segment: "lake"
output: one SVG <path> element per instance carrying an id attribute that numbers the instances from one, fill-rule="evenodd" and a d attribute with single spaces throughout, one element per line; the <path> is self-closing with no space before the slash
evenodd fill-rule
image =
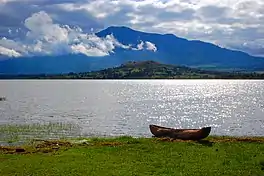
<path id="1" fill-rule="evenodd" d="M 154 124 L 171 127 L 180 128 L 198 128 L 206 126 L 212 126 L 212 135 L 257 136 L 264 136 L 264 81 L 250 80 L 2 80 L 0 83 L 0 97 L 6 97 L 8 100 L 0 102 L 0 124 L 44 124 L 48 123 L 73 124 L 77 130 L 76 135 L 95 136 L 108 136 L 127 135 L 139 137 L 140 136 L 150 137 L 149 124 Z"/>

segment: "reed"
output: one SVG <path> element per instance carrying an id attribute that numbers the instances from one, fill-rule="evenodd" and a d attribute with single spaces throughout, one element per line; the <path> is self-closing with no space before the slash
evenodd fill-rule
<path id="1" fill-rule="evenodd" d="M 10 143 L 11 143 L 19 141 L 27 141 L 31 139 L 51 139 L 49 138 L 55 139 L 59 139 L 69 137 L 78 136 L 80 132 L 80 129 L 78 125 L 70 123 L 65 123 L 59 122 L 55 123 L 47 122 L 49 123 L 44 123 L 24 124 L 8 124 L 0 125 L 0 142 L 6 141 Z"/>

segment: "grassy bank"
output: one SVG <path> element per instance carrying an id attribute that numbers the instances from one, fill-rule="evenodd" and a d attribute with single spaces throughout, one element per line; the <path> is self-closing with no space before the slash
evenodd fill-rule
<path id="1" fill-rule="evenodd" d="M 241 175 L 246 176 L 264 176 L 264 137 L 241 138 L 227 137 L 210 137 L 203 141 L 199 142 L 163 139 L 149 138 L 141 138 L 137 139 L 129 137 L 120 137 L 118 138 L 91 138 L 81 141 L 34 141 L 26 146 L 14 147 L 1 147 L 0 154 L 0 175 L 97 175 L 192 175 L 220 175 L 237 176 Z"/>

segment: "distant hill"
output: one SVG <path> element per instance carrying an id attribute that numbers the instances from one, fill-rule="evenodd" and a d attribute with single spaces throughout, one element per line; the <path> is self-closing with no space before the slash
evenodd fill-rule
<path id="1" fill-rule="evenodd" d="M 146 47 L 139 50 L 129 50 L 117 47 L 109 56 L 99 57 L 90 57 L 80 54 L 73 54 L 57 56 L 46 56 L 24 57 L 11 59 L 1 56 L 0 63 L 0 74 L 56 74 L 72 72 L 77 73 L 81 72 L 94 71 L 117 66 L 128 61 L 138 61 L 151 60 L 162 63 L 187 66 L 193 68 L 199 68 L 208 70 L 235 71 L 264 71 L 264 58 L 250 56 L 246 53 L 238 51 L 234 51 L 219 47 L 210 43 L 206 43 L 201 41 L 192 41 L 181 38 L 171 34 L 161 34 L 149 33 L 138 31 L 125 27 L 110 27 L 95 34 L 100 37 L 104 37 L 109 34 L 113 34 L 116 39 L 121 43 L 126 45 L 130 45 L 135 48 L 142 40 L 145 45 L 147 41 L 155 45 L 157 50 L 153 51 L 146 49 Z"/>
<path id="2" fill-rule="evenodd" d="M 117 67 L 109 68 L 98 71 L 85 72 L 79 73 L 58 74 L 52 75 L 4 75 L 0 75 L 0 79 L 20 79 L 18 78 L 25 79 L 221 79 L 253 79 L 251 78 L 258 79 L 264 79 L 264 74 L 250 73 L 246 74 L 246 73 L 235 72 L 231 73 L 229 72 L 225 72 L 209 71 L 186 67 L 184 66 L 179 66 L 163 64 L 153 61 L 142 61 L 134 62 L 136 61 L 131 61 Z"/>

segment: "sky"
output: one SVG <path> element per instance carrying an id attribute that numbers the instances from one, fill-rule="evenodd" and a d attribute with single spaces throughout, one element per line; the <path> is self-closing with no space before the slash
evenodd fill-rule
<path id="1" fill-rule="evenodd" d="M 108 55 L 113 51 L 115 47 L 121 47 L 127 49 L 148 49 L 154 52 L 158 50 L 154 44 L 148 41 L 139 42 L 136 47 L 126 46 L 119 42 L 111 35 L 104 38 L 97 37 L 93 33 L 101 30 L 110 26 L 126 26 L 140 31 L 160 33 L 171 33 L 177 36 L 193 40 L 200 40 L 213 43 L 220 46 L 232 49 L 244 51 L 256 56 L 264 56 L 264 0 L 0 0 L 0 55 L 17 57 L 31 55 L 49 55 L 67 53 L 81 53 L 91 56 L 101 56 Z"/>

